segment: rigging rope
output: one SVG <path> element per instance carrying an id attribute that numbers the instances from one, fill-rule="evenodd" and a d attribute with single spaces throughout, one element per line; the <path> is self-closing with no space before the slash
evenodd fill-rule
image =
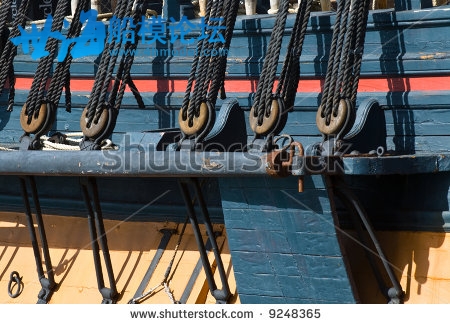
<path id="1" fill-rule="evenodd" d="M 370 4 L 369 0 L 358 1 L 354 0 L 343 0 L 343 2 L 339 3 L 333 33 L 326 76 L 321 100 L 321 104 L 318 110 L 316 121 L 319 129 L 324 135 L 325 139 L 329 137 L 335 137 L 338 139 L 346 134 L 350 130 L 355 118 L 355 111 L 357 92 L 360 75 L 366 28 Z"/>
<path id="2" fill-rule="evenodd" d="M 180 110 L 179 119 L 180 128 L 185 138 L 195 138 L 197 142 L 201 141 L 211 129 L 215 120 L 215 106 L 220 90 L 222 99 L 225 99 L 224 83 L 226 71 L 227 58 L 239 6 L 239 1 L 233 0 L 207 1 L 206 14 L 204 18 L 205 32 L 205 36 L 198 39 L 196 51 L 193 60 L 183 102 Z M 213 31 L 217 31 L 217 33 L 224 42 L 209 40 Z M 205 53 L 217 53 L 217 55 L 209 55 Z"/>
<path id="3" fill-rule="evenodd" d="M 138 40 L 126 41 L 122 35 L 126 35 L 127 31 L 135 27 L 135 34 L 139 33 L 140 25 L 138 21 L 142 16 L 142 8 L 143 0 L 124 0 L 118 2 L 114 15 L 115 21 L 110 23 L 119 23 L 119 39 L 117 42 L 110 31 L 108 36 L 110 41 L 108 45 L 104 48 L 92 91 L 87 105 L 81 117 L 80 124 L 86 140 L 91 140 L 94 144 L 83 149 L 97 149 L 100 142 L 112 133 L 125 91 L 126 84 L 128 85 L 136 99 L 140 108 L 145 108 L 144 103 L 134 83 L 131 78 L 130 72 L 134 57 L 133 53 L 138 44 Z M 118 59 L 119 53 L 123 53 L 121 57 L 114 80 L 113 79 L 113 73 Z M 125 40 L 124 51 L 120 50 Z M 112 89 L 109 91 L 112 80 L 113 81 Z M 135 9 L 132 8 L 135 1 Z"/>
<path id="4" fill-rule="evenodd" d="M 287 118 L 287 112 L 293 108 L 300 77 L 300 58 L 308 24 L 312 6 L 312 0 L 305 0 L 300 2 L 291 36 L 275 93 L 273 92 L 278 64 L 286 22 L 289 11 L 289 1 L 284 1 L 281 5 L 278 11 L 274 27 L 272 32 L 263 67 L 260 77 L 252 108 L 250 112 L 250 126 L 255 133 L 257 138 L 266 135 L 269 140 L 267 150 L 272 146 L 273 135 L 277 134 L 285 125 Z"/>
<path id="5" fill-rule="evenodd" d="M 33 117 L 38 118 L 43 103 L 47 103 L 46 90 L 47 83 L 49 79 L 52 66 L 57 53 L 59 40 L 55 38 L 49 38 L 46 44 L 45 50 L 49 52 L 49 55 L 42 58 L 39 62 L 32 84 L 29 95 L 28 95 L 25 106 L 25 114 L 27 117 L 27 124 L 31 123 Z M 51 28 L 52 32 L 61 30 L 63 26 L 63 22 L 65 17 L 65 14 L 70 7 L 70 1 L 67 0 L 63 1 L 58 1 L 53 20 Z M 49 129 L 41 129 L 36 132 L 37 138 Z M 27 131 L 25 133 L 31 133 L 33 132 Z M 55 107 L 48 107 L 51 109 Z"/>
<path id="6" fill-rule="evenodd" d="M 20 35 L 19 26 L 24 27 L 27 19 L 27 14 L 31 0 L 23 0 L 20 4 L 17 14 L 13 22 L 12 27 L 7 40 L 2 49 L 2 53 L 0 57 L 0 95 L 5 88 L 6 82 L 9 79 L 9 91 L 7 111 L 13 111 L 15 92 L 15 78 L 13 61 L 17 53 L 17 48 L 11 41 L 11 39 Z M 2 2 L 1 10 L 9 10 L 12 8 L 6 4 L 11 3 L 11 1 Z M 2 40 L 6 37 L 5 30 L 8 26 L 0 24 L 0 28 L 2 28 Z"/>
<path id="7" fill-rule="evenodd" d="M 284 0 L 281 5 L 278 11 L 275 24 L 271 36 L 264 62 L 263 68 L 261 72 L 255 97 L 254 99 L 253 110 L 254 117 L 258 117 L 258 124 L 262 125 L 264 115 L 270 115 L 270 112 L 272 104 L 272 91 L 276 76 L 276 72 L 278 64 L 282 42 L 289 6 L 289 0 Z"/>
<path id="8" fill-rule="evenodd" d="M 293 107 L 296 93 L 299 82 L 300 74 L 300 58 L 306 33 L 306 31 L 310 15 L 313 1 L 301 1 L 297 13 L 293 29 L 293 34 L 291 37 L 286 56 L 280 76 L 276 92 L 276 96 L 284 99 L 284 105 L 289 112 Z"/>
<path id="9" fill-rule="evenodd" d="M 55 107 L 58 106 L 62 93 L 62 89 L 65 88 L 66 107 L 66 111 L 70 112 L 71 110 L 70 74 L 70 67 L 72 60 L 71 49 L 74 47 L 75 43 L 71 43 L 66 56 L 62 62 L 58 63 L 50 83 L 47 95 L 47 100 L 52 103 Z M 90 1 L 86 0 L 81 0 L 78 4 L 68 31 L 67 38 L 74 38 L 79 36 L 82 28 L 81 16 L 81 12 L 88 10 Z"/>

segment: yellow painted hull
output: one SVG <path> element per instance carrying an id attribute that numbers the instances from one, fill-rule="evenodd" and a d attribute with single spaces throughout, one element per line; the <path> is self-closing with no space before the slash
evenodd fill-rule
<path id="1" fill-rule="evenodd" d="M 441 232 L 380 231 L 376 233 L 381 245 L 405 292 L 405 303 L 417 304 L 450 303 L 450 261 L 450 234 Z M 164 287 L 160 284 L 171 260 L 174 256 L 174 250 L 179 238 L 179 233 L 183 224 L 147 222 L 124 222 L 105 220 L 105 225 L 119 298 L 118 303 L 127 303 L 135 294 L 158 248 L 162 235 L 161 230 L 168 229 L 177 231 L 172 236 L 145 291 L 155 288 L 154 292 L 142 303 L 157 304 L 168 304 L 172 302 Z M 58 286 L 49 303 L 64 304 L 97 304 L 102 301 L 98 290 L 88 229 L 87 218 L 44 215 L 44 222 L 56 281 Z M 34 255 L 31 246 L 25 216 L 19 213 L 0 213 L 0 304 L 35 304 L 41 287 L 37 275 Z M 356 293 L 362 303 L 385 303 L 385 299 L 380 292 L 363 250 L 349 235 L 356 236 L 351 231 L 342 236 L 349 264 L 350 275 L 357 290 Z M 188 225 L 175 259 L 169 286 L 176 300 L 180 298 L 197 263 L 200 258 L 192 231 Z M 215 225 L 215 231 L 222 233 L 217 239 L 233 296 L 229 303 L 240 303 L 235 281 L 224 225 Z M 216 301 L 209 292 L 205 274 L 201 271 L 188 299 L 187 304 L 212 304 Z M 15 299 L 7 295 L 10 273 L 16 270 L 20 275 L 24 284 L 22 293 Z M 216 272 L 216 281 L 220 282 Z M 212 254 L 209 262 L 213 263 Z"/>
<path id="2" fill-rule="evenodd" d="M 405 293 L 404 304 L 445 304 L 450 303 L 450 233 L 436 232 L 389 231 L 378 231 L 376 235 L 396 276 L 399 280 Z M 362 303 L 385 303 L 386 300 L 381 293 L 361 245 L 344 234 L 344 240 L 353 280 L 357 289 L 357 293 Z M 345 233 L 354 237 L 355 233 Z M 376 255 L 373 250 L 367 251 Z M 381 262 L 377 268 L 381 269 Z M 385 283 L 389 279 L 385 276 Z"/>
<path id="3" fill-rule="evenodd" d="M 171 229 L 177 232 L 172 236 L 145 291 L 155 288 L 153 293 L 142 303 L 168 304 L 172 302 L 161 283 L 170 261 L 174 255 L 174 251 L 183 224 L 146 222 L 124 222 L 104 220 L 117 289 L 120 295 L 118 303 L 127 303 L 134 295 L 155 255 L 162 237 L 161 229 Z M 44 222 L 51 258 L 58 287 L 48 303 L 61 304 L 99 304 L 102 298 L 98 290 L 88 227 L 87 218 L 44 215 Z M 0 303 L 36 303 L 38 294 L 41 288 L 36 270 L 36 266 L 24 215 L 17 213 L 0 213 Z M 169 283 L 169 287 L 176 300 L 180 298 L 200 257 L 192 230 L 188 224 L 175 257 Z M 213 229 L 221 234 L 217 240 L 233 297 L 229 303 L 239 303 L 224 225 L 215 225 Z M 211 304 L 216 302 L 209 292 L 206 277 L 201 270 L 186 304 Z M 24 284 L 23 291 L 17 298 L 12 298 L 7 294 L 10 275 L 14 270 L 18 272 Z M 210 262 L 213 266 L 213 256 L 210 252 Z M 109 282 L 105 274 L 105 285 Z M 215 281 L 220 284 L 218 277 Z"/>

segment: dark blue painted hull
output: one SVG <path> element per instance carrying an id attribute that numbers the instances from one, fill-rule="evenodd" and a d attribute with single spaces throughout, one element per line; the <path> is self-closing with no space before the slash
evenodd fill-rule
<path id="1" fill-rule="evenodd" d="M 220 179 L 222 202 L 230 249 L 232 253 L 236 279 L 240 294 L 240 298 L 243 303 L 330 303 L 353 303 L 358 300 L 354 293 L 339 242 L 339 229 L 336 225 L 325 184 L 319 175 L 305 178 L 305 192 L 299 194 L 295 177 L 284 180 L 270 178 L 248 179 Z"/>

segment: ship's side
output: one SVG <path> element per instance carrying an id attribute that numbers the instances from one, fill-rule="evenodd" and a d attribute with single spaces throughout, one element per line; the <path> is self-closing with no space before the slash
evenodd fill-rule
<path id="1" fill-rule="evenodd" d="M 60 286 L 52 297 L 51 302 L 84 302 L 98 298 L 93 267 L 84 269 L 92 252 L 84 243 L 89 241 L 83 191 L 85 178 L 96 178 L 103 214 L 107 223 L 108 240 L 122 302 L 132 297 L 156 254 L 166 230 L 174 232 L 168 246 L 175 247 L 190 205 L 184 202 L 179 179 L 200 178 L 210 218 L 215 225 L 233 296 L 229 301 L 248 303 L 371 303 L 388 301 L 386 293 L 391 283 L 372 240 L 363 245 L 360 238 L 371 231 L 365 227 L 359 237 L 346 200 L 336 184 L 343 180 L 365 211 L 388 262 L 405 293 L 402 301 L 413 303 L 447 303 L 450 280 L 445 264 L 449 251 L 447 217 L 449 210 L 449 148 L 450 96 L 448 40 L 450 30 L 449 7 L 444 6 L 421 10 L 373 10 L 369 15 L 357 104 L 373 100 L 379 102 L 379 110 L 367 119 L 368 131 L 361 145 L 385 143 L 384 154 L 357 156 L 345 154 L 340 170 L 310 170 L 303 164 L 298 164 L 299 174 L 277 179 L 266 174 L 258 153 L 217 154 L 189 165 L 162 157 L 156 147 L 162 135 L 176 127 L 193 58 L 182 54 L 192 45 L 169 49 L 162 46 L 138 47 L 131 72 L 146 108 L 139 108 L 131 91 L 125 93 L 112 140 L 120 148 L 119 153 L 99 152 L 91 157 L 91 152 L 44 152 L 46 160 L 39 161 L 39 152 L 3 152 L 0 189 L 4 238 L 0 261 L 0 284 L 6 287 L 10 281 L 8 274 L 14 269 L 29 268 L 34 261 L 27 237 L 20 177 L 35 176 L 57 277 Z M 323 85 L 335 15 L 331 12 L 316 12 L 311 15 L 301 58 L 301 77 L 293 109 L 282 132 L 302 143 L 306 150 L 323 138 L 316 126 L 316 115 Z M 235 128 L 251 143 L 253 137 L 248 118 L 275 19 L 272 14 L 237 18 L 227 62 L 226 97 L 236 99 L 241 109 L 237 115 L 244 129 Z M 72 113 L 65 112 L 63 95 L 53 130 L 64 133 L 79 132 L 81 115 L 93 87 L 98 57 L 88 56 L 74 60 L 71 66 Z M 20 124 L 20 112 L 29 92 L 37 64 L 19 49 L 15 62 L 16 83 L 15 108 L 12 112 L 0 111 L 0 141 L 9 147 L 16 146 L 23 134 Z M 4 302 L 33 302 L 40 282 L 27 276 L 23 295 L 17 299 L 5 298 Z M 193 232 L 188 231 L 183 242 L 183 257 L 192 254 L 197 265 L 199 259 Z M 184 302 L 203 302 L 214 300 L 204 292 L 207 280 L 201 277 L 196 299 Z M 178 299 L 189 284 L 182 275 L 174 282 L 182 282 L 175 292 Z M 294 19 L 290 14 L 283 38 L 288 42 Z M 179 268 L 194 274 L 195 264 L 178 262 Z M 376 270 L 372 271 L 366 252 L 375 255 Z M 300 175 L 304 180 L 303 192 L 297 192 Z M 161 292 L 157 302 L 163 302 L 169 296 Z M 217 114 L 225 101 L 219 99 L 216 108 Z M 79 286 L 89 274 L 91 282 Z M 281 50 L 279 69 L 286 53 Z M 379 277 L 388 284 L 378 285 Z M 6 90 L 0 99 L 6 101 Z M 163 266 L 170 263 L 169 254 Z M 147 226 L 153 234 L 147 235 Z"/>

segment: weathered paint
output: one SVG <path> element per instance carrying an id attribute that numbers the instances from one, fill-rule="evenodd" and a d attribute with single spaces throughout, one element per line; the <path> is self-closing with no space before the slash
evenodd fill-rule
<path id="1" fill-rule="evenodd" d="M 449 233 L 437 232 L 409 231 L 377 231 L 377 236 L 396 275 L 400 282 L 405 293 L 405 304 L 448 304 L 450 300 L 450 279 L 449 275 L 450 239 Z M 373 274 L 370 270 L 367 260 L 361 247 L 348 237 L 344 235 L 347 248 L 347 254 L 351 267 L 354 280 L 362 303 L 385 303 L 386 299 L 380 292 Z M 348 232 L 347 234 L 354 237 L 356 233 Z M 384 281 L 388 281 L 383 272 Z"/>
<path id="2" fill-rule="evenodd" d="M 220 183 L 225 222 L 240 298 L 243 303 L 351 303 L 358 301 L 353 292 L 339 244 L 327 192 L 319 175 L 305 178 L 305 192 L 298 194 L 296 178 L 283 179 L 267 178 L 250 179 L 244 178 L 221 178 Z"/>

